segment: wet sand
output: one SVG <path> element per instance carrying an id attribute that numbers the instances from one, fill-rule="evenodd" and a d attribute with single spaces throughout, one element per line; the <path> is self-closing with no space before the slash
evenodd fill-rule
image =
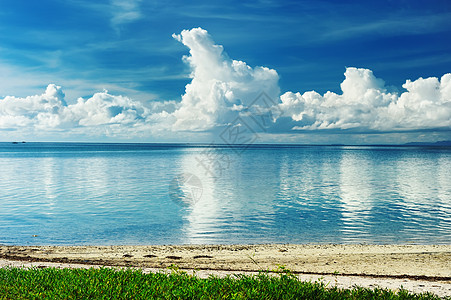
<path id="1" fill-rule="evenodd" d="M 378 286 L 396 289 L 402 287 L 417 292 L 430 291 L 442 296 L 451 296 L 451 245 L 272 245 L 216 245 L 118 246 L 0 246 L 0 266 L 48 266 L 55 265 L 59 267 L 108 266 L 135 267 L 150 271 L 164 269 L 174 264 L 184 270 L 198 270 L 196 274 L 213 274 L 222 275 L 240 272 L 257 272 L 263 270 L 275 270 L 281 265 L 307 280 L 315 280 L 322 277 L 333 285 L 348 287 L 355 285 L 372 287 Z"/>

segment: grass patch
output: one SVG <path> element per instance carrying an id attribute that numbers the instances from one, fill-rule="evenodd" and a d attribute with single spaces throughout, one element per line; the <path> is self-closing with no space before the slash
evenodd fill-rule
<path id="1" fill-rule="evenodd" d="M 131 269 L 119 270 L 108 268 L 92 269 L 58 269 L 52 268 L 38 269 L 2 268 L 0 272 L 0 299 L 440 299 L 432 294 L 412 294 L 404 290 L 397 292 L 384 289 L 375 289 L 357 288 L 349 289 L 327 288 L 324 284 L 317 282 L 303 282 L 286 270 L 275 276 L 262 273 L 253 276 L 243 275 L 235 275 L 222 278 L 211 276 L 205 280 L 174 269 L 171 274 L 158 273 L 144 274 L 140 271 Z"/>

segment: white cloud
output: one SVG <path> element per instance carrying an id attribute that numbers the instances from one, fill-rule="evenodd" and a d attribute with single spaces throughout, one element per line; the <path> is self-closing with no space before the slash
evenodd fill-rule
<path id="1" fill-rule="evenodd" d="M 409 80 L 402 87 L 406 90 L 401 93 L 393 92 L 368 69 L 346 68 L 345 79 L 341 84 L 342 94 L 328 92 L 322 95 L 314 91 L 301 93 L 287 92 L 280 96 L 277 71 L 264 67 L 252 67 L 243 62 L 229 58 L 221 45 L 216 45 L 208 33 L 199 27 L 172 36 L 189 48 L 189 56 L 184 57 L 185 63 L 190 67 L 192 80 L 186 87 L 180 101 L 144 102 L 104 92 L 96 93 L 91 97 L 67 100 L 60 86 L 50 84 L 42 95 L 23 97 L 7 96 L 0 100 L 0 137 L 4 139 L 12 135 L 37 138 L 45 136 L 62 137 L 107 137 L 125 139 L 156 138 L 164 140 L 169 137 L 177 140 L 203 136 L 207 133 L 225 129 L 239 116 L 243 120 L 251 122 L 250 113 L 260 113 L 265 106 L 256 106 L 253 101 L 262 91 L 272 100 L 270 109 L 283 112 L 283 116 L 272 114 L 273 119 L 258 131 L 268 131 L 268 138 L 273 142 L 276 135 L 283 137 L 295 133 L 301 136 L 312 132 L 326 134 L 346 131 L 359 134 L 367 132 L 384 133 L 390 132 L 394 134 L 401 131 L 451 130 L 451 74 L 445 74 L 439 79 L 434 77 Z"/>
<path id="2" fill-rule="evenodd" d="M 401 94 L 389 91 L 383 80 L 375 77 L 370 69 L 346 68 L 345 80 L 341 83 L 342 95 L 330 92 L 321 95 L 314 91 L 306 92 L 304 94 L 288 92 L 279 97 L 281 102 L 278 107 L 284 114 L 269 130 L 276 131 L 304 130 L 308 131 L 321 130 L 375 131 L 386 132 L 447 128 L 451 128 L 451 74 L 444 75 L 440 80 L 435 77 L 413 81 L 407 80 L 403 86 L 407 91 Z M 190 65 L 192 80 L 186 87 L 186 91 L 182 98 L 180 108 L 172 114 L 176 120 L 172 130 L 204 131 L 229 124 L 238 115 L 243 116 L 245 111 L 252 110 L 251 102 L 260 91 L 265 91 L 271 99 L 277 99 L 279 94 L 277 71 L 262 67 L 251 68 L 244 62 L 230 59 L 221 45 L 216 45 L 206 31 L 200 28 L 194 28 L 173 36 L 190 49 L 190 56 L 184 57 L 185 62 Z M 288 126 L 285 125 L 287 116 L 291 119 Z"/>
<path id="3" fill-rule="evenodd" d="M 120 25 L 127 24 L 142 18 L 142 14 L 140 8 L 140 4 L 141 0 L 111 0 L 112 12 L 111 25 L 117 30 Z"/>
<path id="4" fill-rule="evenodd" d="M 216 45 L 206 30 L 199 28 L 184 30 L 178 35 L 172 36 L 190 49 L 190 56 L 185 56 L 184 61 L 190 65 L 192 81 L 186 86 L 185 93 L 182 97 L 181 106 L 174 114 L 176 121 L 173 126 L 173 130 L 203 131 L 227 124 L 237 116 L 239 107 L 248 105 L 262 91 L 275 98 L 279 96 L 278 77 L 277 71 L 264 67 L 250 67 L 244 62 L 230 59 L 221 45 Z"/>
<path id="5" fill-rule="evenodd" d="M 9 96 L 0 101 L 0 129 L 14 129 L 18 127 L 33 126 L 45 128 L 54 128 L 60 124 L 59 117 L 63 110 L 66 104 L 64 100 L 64 94 L 59 86 L 51 84 L 42 95 L 30 96 L 23 98 L 18 98 Z"/>
<path id="6" fill-rule="evenodd" d="M 346 68 L 345 79 L 341 84 L 342 94 L 336 94 L 331 92 L 321 95 L 313 91 L 307 92 L 303 94 L 288 92 L 282 95 L 280 107 L 293 121 L 293 129 L 302 130 L 351 129 L 357 131 L 366 131 L 364 130 L 387 132 L 410 130 L 420 130 L 446 128 L 451 128 L 451 74 L 444 74 L 440 80 L 434 77 L 424 79 L 420 78 L 414 81 L 407 80 L 403 87 L 407 90 L 400 95 L 396 93 L 387 91 L 384 81 L 375 77 L 370 69 Z"/>
<path id="7" fill-rule="evenodd" d="M 175 102 L 151 102 L 148 106 L 127 97 L 111 95 L 106 91 L 98 93 L 87 99 L 79 98 L 75 104 L 67 105 L 62 88 L 51 83 L 43 94 L 21 98 L 8 96 L 0 100 L 0 131 L 16 131 L 15 135 L 19 134 L 31 136 L 44 136 L 52 132 L 63 132 L 66 136 L 71 135 L 106 136 L 124 138 L 124 137 L 133 138 L 139 136 L 147 136 L 153 132 L 159 130 L 161 126 L 169 127 L 163 119 L 169 112 L 173 112 L 177 106 Z"/>

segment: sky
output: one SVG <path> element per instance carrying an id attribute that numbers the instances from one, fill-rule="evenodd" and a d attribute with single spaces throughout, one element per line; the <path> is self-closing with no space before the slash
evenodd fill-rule
<path id="1" fill-rule="evenodd" d="M 446 0 L 410 1 L 312 1 L 187 1 L 105 0 L 94 1 L 80 0 L 55 1 L 0 0 L 0 141 L 158 142 L 348 144 L 390 144 L 451 140 L 451 2 Z"/>

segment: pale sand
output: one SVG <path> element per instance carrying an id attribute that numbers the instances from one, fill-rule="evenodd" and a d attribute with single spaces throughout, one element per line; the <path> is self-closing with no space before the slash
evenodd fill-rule
<path id="1" fill-rule="evenodd" d="M 150 246 L 75 246 L 66 247 L 56 246 L 0 246 L 0 266 L 37 266 L 84 267 L 81 265 L 127 266 L 140 268 L 148 272 L 166 268 L 174 264 L 184 270 L 198 270 L 196 274 L 200 276 L 211 274 L 223 275 L 240 272 L 256 272 L 260 270 L 275 270 L 280 264 L 297 274 L 304 280 L 316 280 L 321 277 L 332 285 L 343 287 L 359 286 L 372 287 L 378 286 L 393 289 L 404 288 L 414 292 L 430 291 L 440 296 L 451 296 L 451 245 L 272 245 L 222 245 Z"/>

